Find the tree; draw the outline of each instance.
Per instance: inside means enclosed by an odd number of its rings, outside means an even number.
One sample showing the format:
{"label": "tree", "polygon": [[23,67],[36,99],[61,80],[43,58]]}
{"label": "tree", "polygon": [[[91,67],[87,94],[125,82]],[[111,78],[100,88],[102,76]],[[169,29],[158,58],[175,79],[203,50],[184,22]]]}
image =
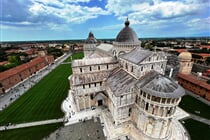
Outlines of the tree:
{"label": "tree", "polygon": [[207,65],[210,65],[210,57],[207,57],[206,62]]}
{"label": "tree", "polygon": [[16,55],[11,55],[13,56],[10,56],[8,60],[9,62],[17,65],[21,64],[21,62],[20,57]]}

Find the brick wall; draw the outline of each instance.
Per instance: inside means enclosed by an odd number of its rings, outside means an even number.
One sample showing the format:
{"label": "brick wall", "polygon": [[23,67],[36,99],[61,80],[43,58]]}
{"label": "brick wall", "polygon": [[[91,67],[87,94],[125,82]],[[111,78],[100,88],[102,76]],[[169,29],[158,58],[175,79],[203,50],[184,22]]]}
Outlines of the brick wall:
{"label": "brick wall", "polygon": [[[189,79],[189,80],[183,78],[179,76],[178,77],[178,81],[181,86],[195,94],[200,96],[210,101],[210,89],[209,91],[208,87],[204,87],[198,84],[193,82],[193,81]],[[209,86],[210,88],[210,85]]]}
{"label": "brick wall", "polygon": [[6,71],[0,73],[0,84],[1,82],[0,90],[0,94],[1,94],[6,90],[12,87],[18,83],[29,77],[31,75],[35,73],[39,70],[41,69],[49,64],[54,62],[54,60],[53,56],[47,56],[45,57],[39,57],[35,58],[31,61],[22,65],[16,67]]}

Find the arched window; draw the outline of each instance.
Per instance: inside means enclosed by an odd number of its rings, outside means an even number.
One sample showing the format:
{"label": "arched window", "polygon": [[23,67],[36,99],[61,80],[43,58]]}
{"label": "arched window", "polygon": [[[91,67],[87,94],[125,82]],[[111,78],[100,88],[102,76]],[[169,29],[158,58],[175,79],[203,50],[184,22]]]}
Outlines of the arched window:
{"label": "arched window", "polygon": [[125,68],[127,71],[128,67],[127,62],[125,65]]}
{"label": "arched window", "polygon": [[146,105],[145,109],[148,110],[149,106],[149,104],[147,102]]}
{"label": "arched window", "polygon": [[152,64],[151,69],[154,69]]}
{"label": "arched window", "polygon": [[143,71],[143,65],[141,68],[141,71]]}
{"label": "arched window", "polygon": [[131,72],[133,72],[133,66],[131,66]]}

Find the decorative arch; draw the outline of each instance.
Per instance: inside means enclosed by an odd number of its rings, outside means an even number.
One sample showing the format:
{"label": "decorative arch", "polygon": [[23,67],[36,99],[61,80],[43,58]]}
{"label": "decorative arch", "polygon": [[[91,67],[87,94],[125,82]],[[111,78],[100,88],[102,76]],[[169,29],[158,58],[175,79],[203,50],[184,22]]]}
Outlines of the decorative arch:
{"label": "decorative arch", "polygon": [[125,51],[120,51],[118,54],[118,56],[126,53]]}
{"label": "decorative arch", "polygon": [[97,103],[95,104],[98,106],[106,105],[107,99],[108,98],[104,92],[99,92],[95,94],[94,99]]}
{"label": "decorative arch", "polygon": [[115,50],[112,51],[114,57],[117,57],[117,51]]}
{"label": "decorative arch", "polygon": [[93,98],[97,100],[100,99],[107,99],[107,95],[103,92],[98,92],[98,94],[97,92]]}

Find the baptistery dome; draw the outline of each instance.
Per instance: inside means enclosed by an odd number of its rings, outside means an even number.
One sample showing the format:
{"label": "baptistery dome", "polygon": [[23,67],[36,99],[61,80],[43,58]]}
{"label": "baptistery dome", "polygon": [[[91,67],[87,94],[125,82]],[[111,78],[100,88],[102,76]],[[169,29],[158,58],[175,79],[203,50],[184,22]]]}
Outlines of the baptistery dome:
{"label": "baptistery dome", "polygon": [[86,39],[85,43],[90,44],[96,43],[97,41],[95,38],[93,33],[91,32],[90,31],[87,39]]}

